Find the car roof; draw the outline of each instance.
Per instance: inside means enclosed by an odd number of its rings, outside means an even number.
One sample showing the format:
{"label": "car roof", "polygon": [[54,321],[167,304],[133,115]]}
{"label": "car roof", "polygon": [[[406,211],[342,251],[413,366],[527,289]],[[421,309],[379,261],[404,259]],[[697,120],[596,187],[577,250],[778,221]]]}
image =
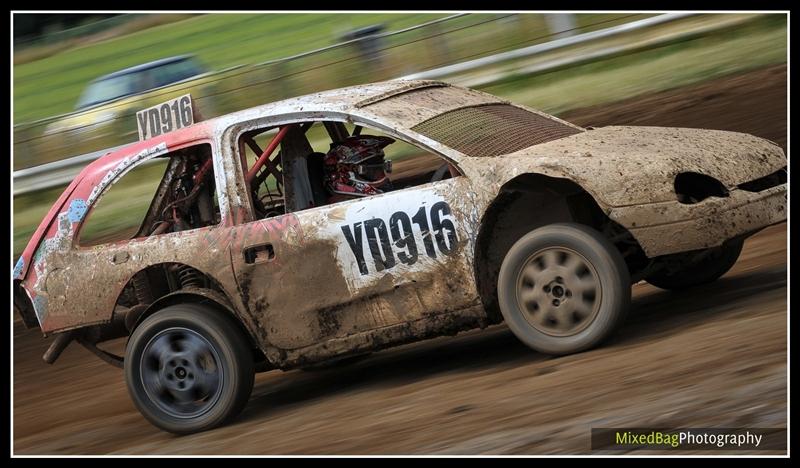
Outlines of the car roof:
{"label": "car roof", "polygon": [[[230,124],[256,119],[263,116],[301,112],[332,112],[357,113],[373,109],[372,106],[410,92],[432,88],[446,88],[454,90],[458,93],[476,93],[470,89],[452,85],[446,82],[430,80],[391,80],[327,90],[263,104],[220,116],[206,121],[213,126],[221,125],[226,126]],[[406,108],[418,108],[416,103],[406,103]],[[405,119],[387,117],[387,119],[397,123]],[[497,97],[486,95],[489,99],[499,101]],[[435,111],[436,115],[442,111]]]}
{"label": "car roof", "polygon": [[437,81],[423,80],[401,80],[372,83],[329,90],[272,102],[196,122],[189,126],[150,139],[133,142],[105,150],[105,154],[91,163],[96,166],[123,159],[140,148],[163,142],[171,144],[183,143],[213,136],[214,128],[252,119],[265,115],[271,115],[280,109],[280,113],[290,113],[292,107],[306,108],[310,111],[323,108],[335,111],[352,111],[365,104],[370,104],[413,90],[429,87],[452,87],[449,84]]}
{"label": "car roof", "polygon": [[174,56],[153,61],[127,68],[104,75],[92,80],[92,82],[100,81],[128,74],[135,73],[169,64],[187,60],[193,58],[195,55],[186,54],[182,55]]}

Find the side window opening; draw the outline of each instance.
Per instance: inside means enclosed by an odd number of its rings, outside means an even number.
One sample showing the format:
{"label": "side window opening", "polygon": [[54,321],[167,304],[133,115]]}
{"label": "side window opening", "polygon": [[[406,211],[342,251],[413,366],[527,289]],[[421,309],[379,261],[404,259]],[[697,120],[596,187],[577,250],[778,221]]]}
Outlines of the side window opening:
{"label": "side window opening", "polygon": [[348,200],[367,197],[439,181],[460,175],[457,169],[440,156],[374,129],[352,124],[328,121],[316,121],[252,130],[241,135],[238,144],[241,159],[245,172],[256,219],[262,219]]}
{"label": "side window opening", "polygon": [[216,192],[211,144],[200,144],[177,150],[139,164],[131,169],[105,191],[93,205],[79,229],[78,245],[89,246],[200,228],[219,224],[221,220],[218,199]]}
{"label": "side window opening", "polygon": [[281,215],[286,212],[284,194],[284,187],[282,161],[282,150],[273,147],[269,154],[265,154],[280,132],[279,127],[253,130],[242,134],[238,143],[239,153],[245,172],[246,182],[249,186],[252,205],[257,219],[262,219]]}
{"label": "side window opening", "polygon": [[[392,161],[392,171],[388,175],[394,190],[399,190],[449,178],[460,175],[455,167],[439,156],[419,147],[395,138],[395,142],[383,149],[387,160]],[[348,125],[351,134],[364,135],[387,136],[383,133],[369,128],[360,127],[356,125]]]}

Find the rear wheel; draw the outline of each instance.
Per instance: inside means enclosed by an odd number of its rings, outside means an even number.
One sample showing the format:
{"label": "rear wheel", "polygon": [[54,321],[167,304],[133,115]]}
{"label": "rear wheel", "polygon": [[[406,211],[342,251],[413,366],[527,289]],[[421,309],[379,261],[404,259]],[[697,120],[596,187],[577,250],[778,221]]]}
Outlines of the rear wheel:
{"label": "rear wheel", "polygon": [[549,354],[567,354],[582,351],[598,344],[613,332],[623,320],[630,303],[630,282],[628,270],[618,250],[598,232],[586,226],[573,223],[557,223],[533,230],[515,243],[505,257],[500,270],[498,282],[498,298],[501,311],[508,326],[520,340],[535,350]]}
{"label": "rear wheel", "polygon": [[687,264],[685,266],[670,269],[666,268],[644,278],[651,284],[661,289],[678,290],[712,282],[718,279],[730,270],[736,262],[743,248],[744,239],[727,242],[722,246],[706,250],[704,257],[700,261],[689,263],[689,254],[679,254],[671,256],[669,261]]}
{"label": "rear wheel", "polygon": [[254,383],[254,365],[248,339],[233,320],[198,304],[181,304],[168,307],[145,319],[133,332],[128,342],[124,367],[126,383],[133,402],[144,416],[154,425],[166,431],[181,434],[199,432],[224,424],[240,412],[249,398]]}

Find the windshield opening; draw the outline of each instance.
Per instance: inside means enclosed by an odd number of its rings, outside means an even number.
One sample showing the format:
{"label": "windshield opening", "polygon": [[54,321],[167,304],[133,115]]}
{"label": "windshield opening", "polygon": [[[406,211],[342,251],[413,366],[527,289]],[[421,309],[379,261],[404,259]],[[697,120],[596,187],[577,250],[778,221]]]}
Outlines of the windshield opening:
{"label": "windshield opening", "polygon": [[77,108],[82,108],[119,98],[136,92],[135,83],[135,75],[131,74],[126,74],[97,81],[89,85],[89,86],[80,99]]}

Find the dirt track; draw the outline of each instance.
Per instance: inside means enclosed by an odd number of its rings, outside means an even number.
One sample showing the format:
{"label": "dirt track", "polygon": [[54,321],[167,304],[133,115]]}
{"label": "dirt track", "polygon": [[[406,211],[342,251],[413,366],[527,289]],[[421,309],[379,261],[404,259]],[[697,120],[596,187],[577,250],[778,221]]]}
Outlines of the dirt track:
{"label": "dirt track", "polygon": [[[72,345],[52,368],[40,360],[49,342],[36,331],[25,331],[17,320],[14,330],[14,454],[371,454],[433,453],[456,454],[514,454],[589,453],[589,427],[785,427],[787,423],[787,305],[786,224],[769,228],[748,240],[736,267],[718,282],[683,293],[665,292],[645,284],[635,285],[632,313],[620,333],[602,348],[573,356],[551,359],[526,349],[502,326],[385,351],[348,368],[315,372],[275,371],[258,375],[252,397],[242,416],[229,426],[210,432],[181,438],[157,431],[140,416],[127,396],[121,371],[99,361],[79,346]],[[566,117],[581,125],[633,124],[717,128],[749,132],[786,145],[786,68],[776,67],[693,87],[639,98],[605,108],[572,112]]]}
{"label": "dirt track", "polygon": [[785,64],[730,76],[685,88],[636,97],[610,105],[596,106],[569,112],[560,117],[582,126],[627,125],[646,125],[719,129],[749,133],[776,142],[786,150],[787,132],[787,72]]}

